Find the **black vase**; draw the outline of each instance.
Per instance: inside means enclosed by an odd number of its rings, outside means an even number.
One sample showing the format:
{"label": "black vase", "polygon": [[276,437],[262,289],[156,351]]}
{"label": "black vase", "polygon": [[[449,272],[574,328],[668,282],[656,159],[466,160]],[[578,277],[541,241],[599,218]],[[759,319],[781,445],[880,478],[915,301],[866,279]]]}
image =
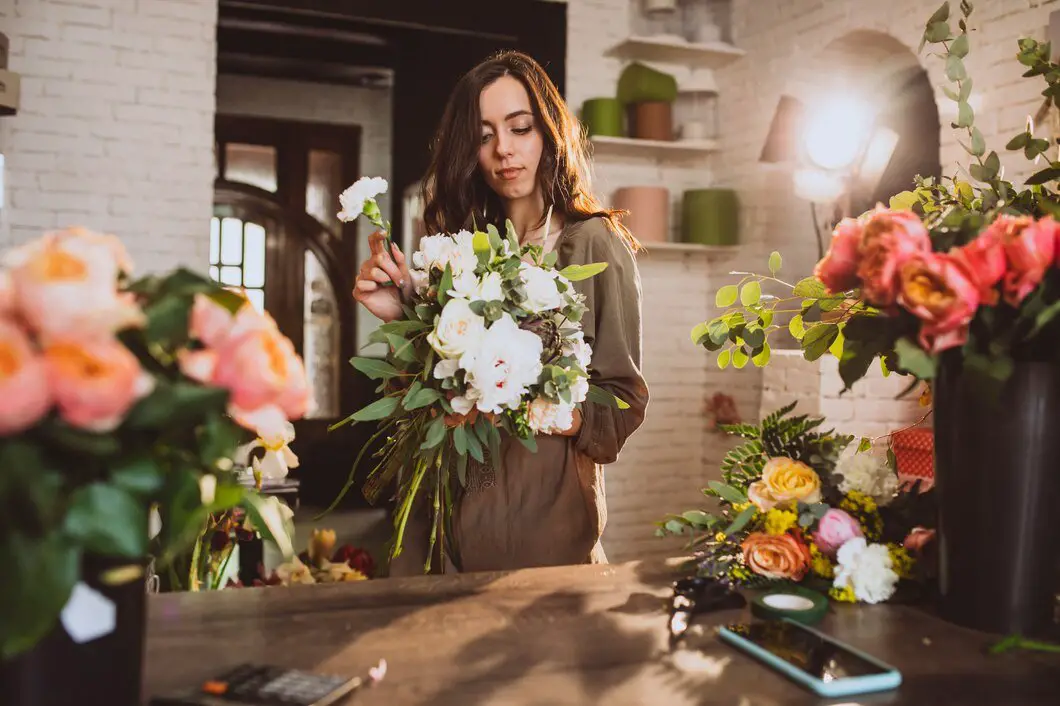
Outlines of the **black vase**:
{"label": "black vase", "polygon": [[114,630],[108,634],[85,642],[74,641],[60,620],[54,629],[30,650],[0,664],[0,703],[22,706],[67,706],[71,704],[107,704],[111,706],[139,706],[142,701],[142,680],[146,614],[146,589],[144,580],[140,579],[113,586],[100,582],[100,574],[108,569],[128,565],[130,560],[86,556],[82,563],[82,582],[111,601],[115,610]]}
{"label": "black vase", "polygon": [[1051,364],[1019,362],[998,393],[991,393],[980,373],[963,368],[961,356],[951,354],[943,357],[934,389],[936,480],[939,509],[939,611],[944,620],[990,633],[1050,636],[1056,632],[1056,595],[1060,588],[1060,533],[1057,529],[1060,501],[1060,369]]}

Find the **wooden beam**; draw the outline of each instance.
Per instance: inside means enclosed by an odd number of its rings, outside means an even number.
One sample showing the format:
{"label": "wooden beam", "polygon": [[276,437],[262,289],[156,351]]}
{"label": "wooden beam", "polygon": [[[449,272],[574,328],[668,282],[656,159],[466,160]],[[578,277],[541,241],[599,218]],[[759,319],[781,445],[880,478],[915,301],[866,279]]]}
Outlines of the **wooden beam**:
{"label": "wooden beam", "polygon": [[254,56],[310,62],[319,62],[349,66],[392,67],[395,61],[395,51],[389,46],[376,46],[328,39],[223,27],[217,29],[218,54]]}

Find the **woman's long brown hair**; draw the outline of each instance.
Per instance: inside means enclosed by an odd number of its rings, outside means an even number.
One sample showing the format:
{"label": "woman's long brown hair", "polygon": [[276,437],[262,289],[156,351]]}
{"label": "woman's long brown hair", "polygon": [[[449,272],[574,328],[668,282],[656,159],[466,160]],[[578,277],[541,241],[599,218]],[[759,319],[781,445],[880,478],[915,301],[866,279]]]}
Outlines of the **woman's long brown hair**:
{"label": "woman's long brown hair", "polygon": [[505,217],[501,200],[482,177],[478,162],[481,134],[480,93],[502,76],[511,76],[520,81],[528,93],[537,124],[542,133],[544,146],[537,177],[545,202],[545,213],[551,207],[569,223],[601,217],[608,221],[613,233],[621,237],[636,251],[640,245],[620,220],[622,212],[605,208],[591,192],[589,180],[589,163],[583,130],[553,83],[539,64],[526,54],[509,50],[484,61],[462,77],[451,95],[434,141],[431,162],[423,185],[424,219],[428,233],[449,233],[491,223],[503,231]]}

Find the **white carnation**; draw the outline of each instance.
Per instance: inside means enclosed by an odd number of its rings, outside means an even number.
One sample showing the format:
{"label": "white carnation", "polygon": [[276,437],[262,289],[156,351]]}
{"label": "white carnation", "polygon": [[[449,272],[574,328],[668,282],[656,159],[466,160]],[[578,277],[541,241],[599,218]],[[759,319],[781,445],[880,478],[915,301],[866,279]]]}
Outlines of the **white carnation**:
{"label": "white carnation", "polygon": [[573,415],[574,405],[565,403],[555,403],[543,397],[538,397],[529,404],[527,415],[527,420],[530,427],[535,433],[546,434],[567,431],[573,424]]}
{"label": "white carnation", "polygon": [[437,269],[443,271],[448,264],[455,279],[465,272],[473,272],[477,265],[478,261],[473,248],[473,235],[467,231],[462,231],[452,236],[444,234],[425,236],[420,240],[419,250],[412,255],[412,263],[414,267],[426,270]]}
{"label": "white carnation", "polygon": [[504,408],[518,409],[529,386],[537,382],[542,369],[541,361],[542,345],[540,338],[534,333],[521,329],[509,315],[505,315],[489,327],[476,348],[469,349],[461,359],[460,364],[467,371],[466,380],[468,387],[477,391],[477,407],[482,412],[500,413]]}
{"label": "white carnation", "polygon": [[868,544],[864,537],[855,537],[844,543],[837,553],[837,561],[833,586],[840,589],[852,588],[857,600],[873,604],[888,600],[893,594],[899,577],[893,569],[893,562],[887,547],[882,544]]}
{"label": "white carnation", "polygon": [[385,179],[378,177],[362,177],[340,194],[339,199],[342,210],[336,215],[340,221],[347,222],[353,221],[363,213],[366,202],[381,194],[386,193],[389,185]]}
{"label": "white carnation", "polygon": [[592,350],[588,343],[585,342],[583,331],[578,331],[565,339],[562,346],[562,355],[575,358],[583,370],[587,372],[591,362],[592,354]]}
{"label": "white carnation", "polygon": [[533,314],[560,308],[563,304],[563,300],[556,283],[554,272],[524,263],[520,267],[520,274],[524,284],[527,300],[521,305]]}
{"label": "white carnation", "polygon": [[856,491],[872,497],[878,505],[885,506],[892,500],[899,486],[899,480],[886,459],[870,451],[856,453],[857,444],[851,443],[837,461],[835,472],[842,477],[839,486],[840,491],[844,493]]}
{"label": "white carnation", "polygon": [[485,320],[471,310],[468,301],[461,299],[451,299],[445,305],[434,329],[428,335],[428,342],[438,354],[446,358],[459,358],[469,351],[474,351],[479,345],[485,334]]}
{"label": "white carnation", "polygon": [[573,403],[579,403],[585,401],[589,388],[589,382],[587,378],[579,376],[570,386],[571,398]]}

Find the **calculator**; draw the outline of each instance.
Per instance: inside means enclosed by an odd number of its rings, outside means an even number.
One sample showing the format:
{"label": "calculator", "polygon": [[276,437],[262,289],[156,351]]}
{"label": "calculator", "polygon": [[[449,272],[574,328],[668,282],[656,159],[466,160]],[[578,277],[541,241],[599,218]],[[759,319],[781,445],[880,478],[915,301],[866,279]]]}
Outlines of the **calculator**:
{"label": "calculator", "polygon": [[224,674],[207,680],[198,687],[175,695],[151,698],[151,706],[233,706],[240,704],[259,706],[328,706],[338,703],[364,683],[363,678],[326,675],[268,665],[244,664]]}

